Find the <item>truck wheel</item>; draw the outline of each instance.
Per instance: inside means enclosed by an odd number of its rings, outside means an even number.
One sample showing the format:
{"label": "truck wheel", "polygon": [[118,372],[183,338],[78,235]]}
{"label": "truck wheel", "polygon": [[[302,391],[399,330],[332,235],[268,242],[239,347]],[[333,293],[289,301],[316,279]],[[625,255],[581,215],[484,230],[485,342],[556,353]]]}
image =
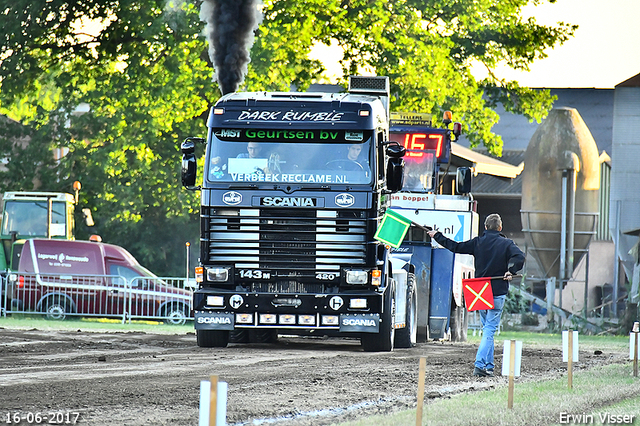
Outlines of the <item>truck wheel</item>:
{"label": "truck wheel", "polygon": [[451,341],[456,342],[467,342],[467,336],[468,318],[467,311],[464,305],[464,299],[463,301],[463,306],[457,306],[454,300],[452,303],[453,307],[452,307],[450,323],[450,329]]}
{"label": "truck wheel", "polygon": [[173,304],[165,309],[163,316],[165,317],[164,322],[165,324],[176,325],[184,325],[189,317],[189,307],[181,304]]}
{"label": "truck wheel", "polygon": [[196,334],[197,344],[200,347],[227,347],[229,340],[229,330],[196,330]]}
{"label": "truck wheel", "polygon": [[361,344],[365,352],[388,352],[393,350],[395,337],[395,329],[394,325],[395,311],[395,291],[392,285],[388,290],[384,296],[384,300],[383,304],[384,308],[384,312],[380,316],[380,324],[379,333],[375,334],[369,333],[363,333],[361,337]]}
{"label": "truck wheel", "polygon": [[65,320],[71,312],[71,307],[69,301],[65,297],[61,296],[55,296],[48,299],[43,305],[43,311],[46,315],[45,314],[46,319],[53,320]]}
{"label": "truck wheel", "polygon": [[415,346],[417,341],[417,330],[418,326],[417,317],[417,297],[415,283],[415,275],[410,273],[408,275],[408,290],[406,300],[406,307],[405,328],[399,329],[397,330],[395,338],[395,347],[402,348],[410,348]]}

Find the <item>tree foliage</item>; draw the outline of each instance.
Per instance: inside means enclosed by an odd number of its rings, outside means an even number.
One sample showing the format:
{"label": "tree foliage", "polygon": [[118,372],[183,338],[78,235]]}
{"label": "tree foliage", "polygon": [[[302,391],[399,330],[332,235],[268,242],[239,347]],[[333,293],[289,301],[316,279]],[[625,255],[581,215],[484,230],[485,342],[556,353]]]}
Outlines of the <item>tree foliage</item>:
{"label": "tree foliage", "polygon": [[[0,190],[70,190],[72,181],[82,181],[81,204],[94,210],[97,231],[105,240],[125,246],[148,267],[160,275],[183,273],[185,241],[197,241],[199,195],[179,188],[179,142],[187,136],[205,135],[204,118],[220,93],[216,85],[199,14],[200,1],[178,0],[0,0],[0,85],[0,111],[14,120],[0,120],[0,155],[8,159],[5,171],[0,171]],[[576,28],[562,23],[550,28],[520,17],[525,0],[263,0],[264,19],[256,33],[248,73],[242,90],[303,90],[322,76],[323,64],[309,57],[313,44],[336,42],[345,51],[341,61],[346,76],[363,70],[391,77],[393,110],[439,113],[447,108],[453,110],[473,145],[482,144],[499,156],[502,142],[490,129],[497,120],[495,106],[501,102],[506,109],[540,121],[553,102],[547,91],[532,91],[513,82],[501,80],[493,71],[501,63],[524,70],[548,49],[566,40]],[[478,82],[471,73],[472,64],[483,64],[491,77]],[[74,112],[81,103],[90,105],[90,112],[80,115]],[[69,152],[57,161],[51,154],[56,149]],[[91,231],[81,228],[80,238]]]}

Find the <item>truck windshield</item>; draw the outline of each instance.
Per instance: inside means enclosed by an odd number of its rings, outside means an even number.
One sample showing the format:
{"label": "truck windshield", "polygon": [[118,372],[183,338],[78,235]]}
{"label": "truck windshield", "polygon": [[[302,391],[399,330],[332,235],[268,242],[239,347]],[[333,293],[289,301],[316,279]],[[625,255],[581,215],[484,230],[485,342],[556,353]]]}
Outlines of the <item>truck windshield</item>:
{"label": "truck windshield", "polygon": [[431,192],[435,190],[436,153],[434,150],[417,150],[407,149],[407,153],[404,157],[405,162],[403,186],[401,191],[418,192]]}
{"label": "truck windshield", "polygon": [[[240,183],[257,183],[264,182],[308,184],[312,185],[341,184],[369,184],[372,180],[371,164],[373,156],[371,140],[372,131],[339,131],[335,132],[314,130],[305,131],[301,130],[242,130],[229,130],[225,135],[220,130],[214,133],[209,148],[206,176],[209,182]],[[237,131],[237,137],[225,136]],[[321,140],[324,137],[329,138],[330,142]]]}
{"label": "truck windshield", "polygon": [[[6,201],[4,207],[2,225],[2,235],[9,235],[13,231],[17,232],[18,238],[38,236],[45,237],[49,236],[47,230],[48,203],[40,201]],[[66,204],[61,202],[53,202],[52,205],[50,236],[66,236]]]}

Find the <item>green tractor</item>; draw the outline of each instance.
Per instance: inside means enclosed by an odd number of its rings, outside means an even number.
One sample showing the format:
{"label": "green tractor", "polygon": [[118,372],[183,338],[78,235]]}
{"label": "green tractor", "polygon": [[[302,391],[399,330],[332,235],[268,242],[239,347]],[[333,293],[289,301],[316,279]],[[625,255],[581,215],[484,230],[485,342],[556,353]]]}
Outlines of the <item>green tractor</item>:
{"label": "green tractor", "polygon": [[[75,240],[75,223],[74,219],[75,207],[77,203],[77,193],[81,187],[80,182],[74,182],[76,197],[67,193],[41,192],[6,192],[3,196],[3,202],[2,219],[0,231],[0,292],[0,313],[6,313],[6,309],[10,306],[10,296],[7,290],[7,275],[12,270],[16,270],[19,263],[19,257],[26,240],[36,238]],[[87,226],[94,226],[90,209],[86,208],[82,211]]]}
{"label": "green tractor", "polygon": [[75,199],[73,195],[66,193],[38,192],[6,192],[3,197],[4,206],[2,213],[2,222],[0,233],[2,256],[0,256],[0,271],[5,271],[13,265],[17,265],[17,260],[26,239],[37,238],[48,238],[74,240],[74,215]]}

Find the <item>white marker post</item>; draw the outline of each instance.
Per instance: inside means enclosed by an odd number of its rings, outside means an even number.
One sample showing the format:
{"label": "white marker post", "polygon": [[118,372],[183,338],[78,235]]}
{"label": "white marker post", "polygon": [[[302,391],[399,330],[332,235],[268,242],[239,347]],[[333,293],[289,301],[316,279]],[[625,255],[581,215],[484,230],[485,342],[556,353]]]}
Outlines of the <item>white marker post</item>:
{"label": "white marker post", "polygon": [[505,339],[503,349],[502,372],[502,376],[509,376],[508,395],[508,408],[513,409],[514,389],[514,377],[519,377],[520,375],[522,350],[522,342],[514,340],[506,341]]}
{"label": "white marker post", "polygon": [[226,409],[228,388],[228,384],[225,382],[218,381],[218,376],[212,375],[209,381],[201,381],[200,386],[200,398],[199,421],[199,426],[226,426]]}
{"label": "white marker post", "polygon": [[573,385],[572,380],[572,374],[573,362],[579,362],[579,352],[578,331],[570,330],[566,330],[562,332],[563,344],[563,362],[567,362],[568,376],[568,388],[572,389]]}
{"label": "white marker post", "polygon": [[630,359],[633,360],[633,373],[634,377],[638,377],[638,337],[640,330],[640,322],[635,322],[631,333],[630,334]]}
{"label": "white marker post", "polygon": [[423,408],[424,396],[425,386],[426,358],[421,356],[419,364],[419,379],[418,386],[417,405],[416,422],[416,426],[422,426]]}

